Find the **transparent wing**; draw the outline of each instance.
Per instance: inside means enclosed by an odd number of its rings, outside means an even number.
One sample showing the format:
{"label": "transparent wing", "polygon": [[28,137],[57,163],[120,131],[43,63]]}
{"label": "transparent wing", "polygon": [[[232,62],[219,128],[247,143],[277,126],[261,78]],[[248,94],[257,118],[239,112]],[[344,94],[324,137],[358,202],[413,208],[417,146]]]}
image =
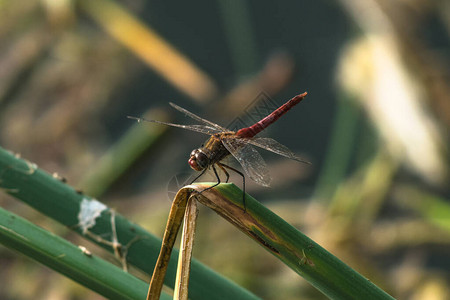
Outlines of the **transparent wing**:
{"label": "transparent wing", "polygon": [[229,138],[227,139],[223,139],[222,142],[226,149],[236,158],[243,168],[246,174],[254,181],[259,184],[263,186],[269,186],[271,180],[269,172],[266,164],[261,156],[251,145],[247,144],[245,140],[238,138]]}
{"label": "transparent wing", "polygon": [[258,137],[259,138],[256,138],[246,139],[247,143],[249,143],[256,146],[261,148],[275,153],[286,157],[303,163],[310,164],[312,164],[311,163],[301,158],[285,146],[274,140],[275,139]]}
{"label": "transparent wing", "polygon": [[127,118],[136,120],[139,122],[148,122],[166,125],[169,126],[176,127],[198,132],[209,135],[212,135],[218,133],[223,131],[209,126],[203,125],[185,125],[170,123],[154,120],[150,120],[148,119],[129,116],[127,116]]}
{"label": "transparent wing", "polygon": [[169,104],[173,107],[179,111],[192,118],[198,121],[208,125],[210,127],[215,128],[220,131],[230,131],[225,128],[219,125],[207,120],[200,117],[191,112],[171,102]]}

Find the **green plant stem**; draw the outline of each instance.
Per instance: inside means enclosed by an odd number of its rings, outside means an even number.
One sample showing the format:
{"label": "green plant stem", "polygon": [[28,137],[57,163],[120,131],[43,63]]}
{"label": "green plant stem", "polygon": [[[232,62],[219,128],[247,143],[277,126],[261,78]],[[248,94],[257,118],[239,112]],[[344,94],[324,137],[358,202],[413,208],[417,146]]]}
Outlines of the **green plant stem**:
{"label": "green plant stem", "polygon": [[[114,265],[103,260],[87,252],[83,252],[80,248],[61,238],[41,228],[18,216],[0,208],[0,243],[25,255],[59,272],[109,299],[144,299],[147,291],[147,284]],[[163,294],[162,299],[170,299],[169,295]]]}
{"label": "green plant stem", "polygon": [[211,185],[206,183],[189,186],[192,190],[203,191],[201,195],[197,196],[198,200],[215,211],[228,221],[255,240],[271,253],[308,281],[315,287],[331,299],[394,299],[367,279],[341,261],[319,245],[286,222],[250,196],[246,194],[246,210],[244,211],[242,204],[242,191],[233,184],[221,184],[211,189],[203,190]]}

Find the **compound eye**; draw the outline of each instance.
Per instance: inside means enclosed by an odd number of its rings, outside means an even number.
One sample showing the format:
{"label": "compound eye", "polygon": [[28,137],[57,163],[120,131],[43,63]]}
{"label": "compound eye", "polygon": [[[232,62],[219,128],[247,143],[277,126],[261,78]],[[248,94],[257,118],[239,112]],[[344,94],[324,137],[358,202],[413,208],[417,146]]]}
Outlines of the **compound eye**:
{"label": "compound eye", "polygon": [[189,159],[188,162],[192,169],[196,170],[197,171],[201,171],[208,167],[209,163],[209,159],[205,153],[203,153],[200,149],[196,149],[192,151]]}
{"label": "compound eye", "polygon": [[202,168],[203,169],[207,167],[209,163],[209,159],[207,155],[204,153],[200,151],[198,151],[195,155],[195,156],[198,166]]}

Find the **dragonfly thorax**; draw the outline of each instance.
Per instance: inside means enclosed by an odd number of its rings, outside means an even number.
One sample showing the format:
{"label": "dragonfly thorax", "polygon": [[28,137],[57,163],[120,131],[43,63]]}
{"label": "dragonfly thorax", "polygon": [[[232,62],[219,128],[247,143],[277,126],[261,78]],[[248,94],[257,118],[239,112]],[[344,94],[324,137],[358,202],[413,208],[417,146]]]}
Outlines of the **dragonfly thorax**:
{"label": "dragonfly thorax", "polygon": [[188,162],[191,168],[197,171],[201,171],[208,167],[210,163],[210,159],[206,153],[204,153],[202,149],[196,149],[191,152]]}

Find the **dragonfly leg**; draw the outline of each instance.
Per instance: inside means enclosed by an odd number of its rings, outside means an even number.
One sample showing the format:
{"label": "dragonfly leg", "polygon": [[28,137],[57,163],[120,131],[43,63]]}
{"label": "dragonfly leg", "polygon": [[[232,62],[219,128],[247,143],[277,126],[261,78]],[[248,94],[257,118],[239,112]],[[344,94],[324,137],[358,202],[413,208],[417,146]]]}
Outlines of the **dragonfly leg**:
{"label": "dragonfly leg", "polygon": [[[224,169],[227,168],[237,173],[242,177],[243,181],[243,200],[244,212],[246,211],[245,192],[245,177],[243,173],[230,166],[220,163],[216,163],[216,165],[222,169],[226,175],[227,179],[226,180],[227,183],[229,178],[229,173]],[[198,192],[200,194],[207,190],[211,189],[215,187],[221,183],[220,177],[219,176],[215,167],[215,165],[211,166],[217,179],[217,183],[213,185]],[[195,178],[191,183],[193,183],[194,182],[206,172],[206,169],[202,171],[200,175]]]}
{"label": "dragonfly leg", "polygon": [[225,182],[228,183],[229,178],[229,174],[224,167],[224,165],[220,163],[217,163],[217,167],[218,165],[225,174],[226,175],[226,179]]}
{"label": "dragonfly leg", "polygon": [[194,183],[197,179],[198,179],[205,173],[207,169],[205,168],[202,172],[191,181],[190,184]]}
{"label": "dragonfly leg", "polygon": [[221,182],[220,178],[214,165],[212,165],[212,168],[217,179],[217,183],[212,186],[206,189],[210,189],[220,184]]}
{"label": "dragonfly leg", "polygon": [[[243,181],[243,199],[244,213],[246,210],[245,193],[245,177],[243,173],[234,168],[229,166],[222,163],[217,163],[218,166],[222,168],[221,169],[227,168],[235,172],[241,176]],[[229,174],[226,172],[227,176]],[[228,180],[228,176],[227,177],[227,182]]]}
{"label": "dragonfly leg", "polygon": [[[217,179],[217,183],[216,183],[213,185],[200,191],[201,192],[197,192],[200,194],[207,190],[211,189],[215,187],[221,183],[221,181],[216,169],[214,165],[211,166]],[[206,170],[205,168],[205,170],[201,172],[203,173],[200,175],[204,175],[203,174]],[[199,175],[196,179],[200,177]]]}

